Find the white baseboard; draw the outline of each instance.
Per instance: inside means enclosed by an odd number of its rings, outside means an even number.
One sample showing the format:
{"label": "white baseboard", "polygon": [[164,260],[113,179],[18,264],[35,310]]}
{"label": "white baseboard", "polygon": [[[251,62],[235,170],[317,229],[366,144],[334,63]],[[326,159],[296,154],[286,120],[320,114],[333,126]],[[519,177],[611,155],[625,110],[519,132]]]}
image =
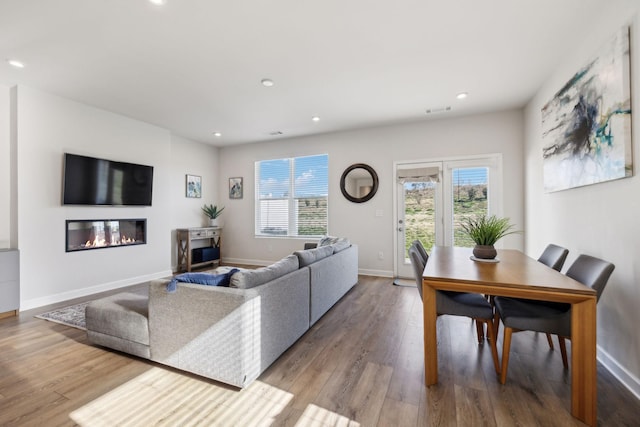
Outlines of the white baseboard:
{"label": "white baseboard", "polygon": [[639,379],[625,368],[618,363],[614,358],[599,346],[597,346],[597,360],[622,384],[627,388],[640,400],[640,379]]}
{"label": "white baseboard", "polygon": [[167,270],[162,272],[130,278],[118,281],[101,284],[89,287],[47,296],[28,300],[21,301],[20,311],[36,308],[43,306],[86,296],[107,291],[146,282],[152,280],[169,277],[172,275],[172,272]]}
{"label": "white baseboard", "polygon": [[359,269],[359,273],[360,275],[381,277],[390,278],[394,277],[393,271],[381,270],[363,269]]}

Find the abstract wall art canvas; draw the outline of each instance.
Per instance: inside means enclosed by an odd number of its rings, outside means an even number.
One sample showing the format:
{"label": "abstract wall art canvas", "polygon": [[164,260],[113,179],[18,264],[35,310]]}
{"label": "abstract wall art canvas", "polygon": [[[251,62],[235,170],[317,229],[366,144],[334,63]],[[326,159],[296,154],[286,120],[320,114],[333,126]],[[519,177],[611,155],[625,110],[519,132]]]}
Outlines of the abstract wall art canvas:
{"label": "abstract wall art canvas", "polygon": [[629,27],[624,27],[613,37],[585,67],[578,71],[542,109],[543,171],[545,192],[553,192],[632,176],[631,109],[629,41]]}

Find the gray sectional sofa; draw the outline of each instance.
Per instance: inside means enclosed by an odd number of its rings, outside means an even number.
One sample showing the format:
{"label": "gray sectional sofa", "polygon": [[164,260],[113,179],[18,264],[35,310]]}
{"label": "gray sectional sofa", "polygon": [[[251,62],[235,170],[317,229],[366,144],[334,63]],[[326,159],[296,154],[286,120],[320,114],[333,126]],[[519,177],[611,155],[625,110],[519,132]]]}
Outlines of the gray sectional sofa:
{"label": "gray sectional sofa", "polygon": [[150,283],[148,297],[129,293],[123,293],[93,301],[86,309],[87,334],[91,343],[118,350],[239,387],[245,387],[253,381],[296,341],[358,282],[358,247],[342,240],[328,245],[298,251],[269,266],[253,270],[241,270],[230,277],[230,287],[208,286],[179,282],[174,293],[167,292],[168,280],[155,280]]}

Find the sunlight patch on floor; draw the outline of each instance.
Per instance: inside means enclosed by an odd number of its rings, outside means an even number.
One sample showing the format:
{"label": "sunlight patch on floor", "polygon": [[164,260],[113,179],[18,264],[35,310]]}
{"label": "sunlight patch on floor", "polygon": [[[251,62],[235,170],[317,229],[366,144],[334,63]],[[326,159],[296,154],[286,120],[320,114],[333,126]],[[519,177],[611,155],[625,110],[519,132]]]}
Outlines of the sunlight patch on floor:
{"label": "sunlight patch on floor", "polygon": [[[271,426],[294,398],[292,394],[260,381],[255,381],[248,387],[241,390],[217,384],[191,376],[155,367],[69,414],[70,419],[82,427],[147,426],[165,425],[170,426],[190,426],[195,425],[218,426]],[[359,427],[360,424],[345,417],[314,405],[308,405],[304,412],[294,425],[298,427]]]}
{"label": "sunlight patch on floor", "polygon": [[295,425],[295,427],[361,427],[358,422],[351,420],[347,417],[338,414],[312,404],[309,404],[306,408],[302,415]]}
{"label": "sunlight patch on floor", "polygon": [[152,369],[122,385],[70,414],[70,418],[79,425],[84,427],[105,426],[194,425],[211,425],[230,426],[269,425],[268,420],[276,417],[287,405],[294,395],[257,381],[242,391],[230,388],[225,388],[209,382],[159,368]]}

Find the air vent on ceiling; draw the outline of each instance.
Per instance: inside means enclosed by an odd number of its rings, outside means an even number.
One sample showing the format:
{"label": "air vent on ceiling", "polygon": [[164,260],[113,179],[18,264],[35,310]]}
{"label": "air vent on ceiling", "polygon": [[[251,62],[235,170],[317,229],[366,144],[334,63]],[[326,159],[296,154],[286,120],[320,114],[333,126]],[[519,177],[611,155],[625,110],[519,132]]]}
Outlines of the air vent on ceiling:
{"label": "air vent on ceiling", "polygon": [[428,114],[440,113],[447,112],[451,110],[451,106],[445,106],[447,107],[442,107],[427,109],[426,112]]}

